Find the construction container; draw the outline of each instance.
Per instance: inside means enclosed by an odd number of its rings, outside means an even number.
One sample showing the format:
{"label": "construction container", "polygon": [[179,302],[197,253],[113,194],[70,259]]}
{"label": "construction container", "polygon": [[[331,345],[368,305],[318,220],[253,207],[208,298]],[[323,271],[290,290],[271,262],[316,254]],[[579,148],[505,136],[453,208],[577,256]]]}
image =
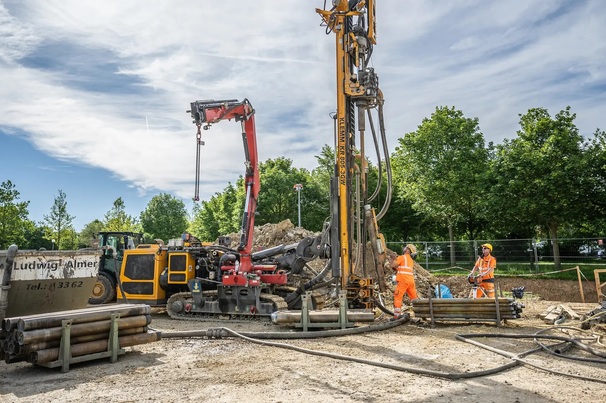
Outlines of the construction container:
{"label": "construction container", "polygon": [[64,251],[32,250],[19,250],[13,245],[7,250],[0,250],[0,320],[6,317],[20,316],[75,309],[80,309],[86,307],[96,281],[101,253],[101,249],[88,249]]}

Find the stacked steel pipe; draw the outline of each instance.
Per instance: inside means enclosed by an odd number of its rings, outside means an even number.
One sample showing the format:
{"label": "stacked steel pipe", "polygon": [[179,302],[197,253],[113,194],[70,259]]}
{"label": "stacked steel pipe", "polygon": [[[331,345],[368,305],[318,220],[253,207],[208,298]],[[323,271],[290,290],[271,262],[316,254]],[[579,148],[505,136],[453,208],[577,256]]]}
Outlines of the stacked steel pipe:
{"label": "stacked steel pipe", "polygon": [[70,349],[71,357],[82,356],[107,351],[109,346],[110,331],[113,320],[118,329],[119,348],[158,341],[161,337],[161,333],[148,330],[148,326],[151,322],[151,309],[149,305],[129,304],[119,304],[117,305],[103,305],[82,309],[19,317],[5,318],[1,321],[0,336],[0,359],[4,358],[5,363],[28,361],[35,364],[49,363],[58,359],[65,321],[69,321],[70,343]]}
{"label": "stacked steel pipe", "polygon": [[455,321],[459,320],[464,321],[498,321],[521,318],[523,305],[510,298],[480,298],[476,299],[466,298],[434,298],[430,299],[416,299],[412,301],[413,309],[415,316],[421,318],[431,318],[432,320]]}

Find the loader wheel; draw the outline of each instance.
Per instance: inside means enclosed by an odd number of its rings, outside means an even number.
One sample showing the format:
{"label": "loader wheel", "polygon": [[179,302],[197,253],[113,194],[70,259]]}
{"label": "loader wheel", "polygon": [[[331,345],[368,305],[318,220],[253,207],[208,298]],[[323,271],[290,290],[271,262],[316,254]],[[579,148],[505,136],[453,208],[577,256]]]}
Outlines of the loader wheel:
{"label": "loader wheel", "polygon": [[105,303],[110,302],[116,297],[116,288],[111,280],[105,275],[100,274],[97,276],[97,280],[93,288],[92,294],[89,300],[89,304],[101,304]]}

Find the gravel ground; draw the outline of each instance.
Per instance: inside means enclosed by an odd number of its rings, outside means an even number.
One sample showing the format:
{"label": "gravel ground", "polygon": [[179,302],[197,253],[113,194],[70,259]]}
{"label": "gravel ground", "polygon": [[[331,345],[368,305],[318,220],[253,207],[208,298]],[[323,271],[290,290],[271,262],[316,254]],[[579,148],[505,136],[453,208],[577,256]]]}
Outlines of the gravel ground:
{"label": "gravel ground", "polygon": [[[510,363],[511,359],[455,338],[456,334],[485,333],[528,335],[549,327],[538,316],[546,307],[560,302],[527,299],[522,319],[513,320],[500,327],[490,324],[439,323],[433,328],[427,323],[414,321],[386,330],[338,337],[271,341],[274,345],[259,344],[240,338],[209,339],[205,338],[164,339],[158,342],[126,348],[127,353],[112,365],[106,359],[74,365],[67,373],[26,363],[0,364],[0,402],[179,402],[190,400],[205,402],[424,402],[604,402],[606,374],[606,364],[559,358],[543,352],[531,354],[525,358],[529,364],[593,380],[577,379],[522,365],[492,375],[454,380],[415,373],[421,371],[463,374],[486,370]],[[239,332],[293,331],[267,323],[245,322],[196,322],[171,320],[162,310],[153,314],[152,327],[162,331],[193,330],[224,326]],[[516,338],[476,339],[482,343],[513,353],[519,353],[537,347],[532,339]],[[580,315],[596,307],[595,303],[570,303],[571,307]],[[606,357],[604,338],[584,341]],[[578,331],[554,329],[549,334],[580,336]],[[590,357],[577,348],[565,353]],[[579,321],[570,321],[562,325],[578,327]],[[339,359],[325,355],[333,354],[345,357]]]}

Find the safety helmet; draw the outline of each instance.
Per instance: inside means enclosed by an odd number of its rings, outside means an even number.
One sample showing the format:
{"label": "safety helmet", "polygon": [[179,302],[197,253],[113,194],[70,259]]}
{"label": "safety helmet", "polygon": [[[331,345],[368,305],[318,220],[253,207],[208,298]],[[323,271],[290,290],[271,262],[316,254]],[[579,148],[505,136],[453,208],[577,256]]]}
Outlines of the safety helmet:
{"label": "safety helmet", "polygon": [[415,245],[411,244],[408,244],[404,247],[409,249],[411,254],[415,254],[417,253],[417,249]]}
{"label": "safety helmet", "polygon": [[493,248],[491,244],[487,243],[481,245],[482,248],[486,248],[490,250],[491,254],[493,249]]}

